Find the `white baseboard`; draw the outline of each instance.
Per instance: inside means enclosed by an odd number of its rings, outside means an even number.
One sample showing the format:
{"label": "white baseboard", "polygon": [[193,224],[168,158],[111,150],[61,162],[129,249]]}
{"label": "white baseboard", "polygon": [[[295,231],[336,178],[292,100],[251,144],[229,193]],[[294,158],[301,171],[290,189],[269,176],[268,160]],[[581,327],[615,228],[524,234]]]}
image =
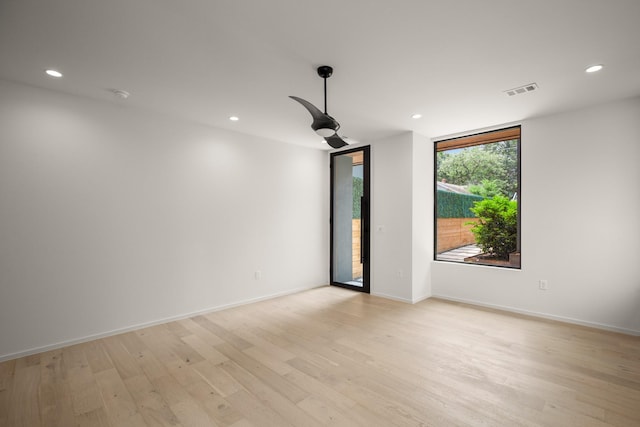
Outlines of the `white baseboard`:
{"label": "white baseboard", "polygon": [[201,310],[177,315],[112,330],[47,345],[33,348],[18,352],[0,355],[0,362],[44,352],[107,337],[141,329],[148,327],[197,316],[257,302],[297,293],[308,290],[326,286],[328,285],[320,285],[311,287],[294,289],[264,296],[240,301],[238,302],[211,307]]}
{"label": "white baseboard", "polygon": [[410,299],[402,298],[377,292],[371,292],[371,295],[374,296],[392,300],[406,303],[411,304],[414,302]]}
{"label": "white baseboard", "polygon": [[428,299],[432,297],[432,295],[425,295],[413,299],[412,302],[414,304],[416,304],[424,300]]}
{"label": "white baseboard", "polygon": [[406,298],[402,298],[382,293],[376,292],[371,292],[371,295],[387,299],[393,300],[410,304],[415,304],[427,299],[431,297],[431,295],[426,295],[419,297],[411,299]]}
{"label": "white baseboard", "polygon": [[640,336],[640,331],[594,322],[587,321],[568,317],[521,309],[513,307],[485,303],[473,300],[464,299],[443,295],[433,295],[430,297],[456,302],[483,307],[521,314],[545,319],[552,320],[604,330],[621,333],[634,336]]}

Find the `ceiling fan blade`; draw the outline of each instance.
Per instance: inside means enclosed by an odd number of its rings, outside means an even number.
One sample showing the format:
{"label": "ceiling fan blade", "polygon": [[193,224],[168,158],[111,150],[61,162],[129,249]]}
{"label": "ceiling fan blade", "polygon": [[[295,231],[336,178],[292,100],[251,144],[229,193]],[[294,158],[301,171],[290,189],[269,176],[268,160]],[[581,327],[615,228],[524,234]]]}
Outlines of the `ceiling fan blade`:
{"label": "ceiling fan blade", "polygon": [[318,131],[318,129],[329,129],[335,132],[339,129],[340,125],[337,121],[327,114],[324,113],[312,104],[309,102],[301,98],[293,96],[288,96],[303,105],[310,113],[313,119],[311,126],[314,131]]}
{"label": "ceiling fan blade", "polygon": [[325,141],[333,148],[338,149],[336,148],[341,148],[347,145],[348,145],[341,137],[336,134],[333,135],[325,138]]}
{"label": "ceiling fan blade", "polygon": [[320,110],[312,104],[309,102],[301,98],[294,96],[288,96],[292,99],[293,99],[303,105],[310,113],[315,121],[316,120],[324,118],[326,115]]}

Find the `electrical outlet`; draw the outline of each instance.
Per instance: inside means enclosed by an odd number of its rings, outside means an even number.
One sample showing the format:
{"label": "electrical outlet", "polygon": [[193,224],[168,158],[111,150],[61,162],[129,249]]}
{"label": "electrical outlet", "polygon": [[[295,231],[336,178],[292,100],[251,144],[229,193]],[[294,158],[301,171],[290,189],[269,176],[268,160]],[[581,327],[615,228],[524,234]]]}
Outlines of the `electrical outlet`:
{"label": "electrical outlet", "polygon": [[397,272],[397,276],[400,278],[403,278],[404,274],[403,270],[401,269],[400,268]]}
{"label": "electrical outlet", "polygon": [[544,279],[540,279],[542,280],[539,280],[539,289],[542,290],[547,290],[549,289],[548,284],[548,280]]}
{"label": "electrical outlet", "polygon": [[260,270],[256,270],[258,271],[255,271],[254,276],[255,280],[260,280],[262,276],[262,274]]}

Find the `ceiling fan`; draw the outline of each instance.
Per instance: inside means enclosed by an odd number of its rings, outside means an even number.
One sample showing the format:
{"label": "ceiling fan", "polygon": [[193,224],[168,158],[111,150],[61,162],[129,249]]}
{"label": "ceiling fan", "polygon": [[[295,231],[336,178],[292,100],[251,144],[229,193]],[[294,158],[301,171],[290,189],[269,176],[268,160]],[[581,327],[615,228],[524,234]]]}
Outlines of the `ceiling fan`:
{"label": "ceiling fan", "polygon": [[334,118],[327,114],[327,79],[333,74],[333,68],[325,65],[317,68],[317,72],[320,77],[324,79],[324,113],[319,109],[309,102],[301,98],[294,96],[288,96],[303,105],[310,113],[313,119],[311,127],[318,135],[322,136],[329,145],[333,148],[340,148],[349,145],[336,133],[341,126]]}

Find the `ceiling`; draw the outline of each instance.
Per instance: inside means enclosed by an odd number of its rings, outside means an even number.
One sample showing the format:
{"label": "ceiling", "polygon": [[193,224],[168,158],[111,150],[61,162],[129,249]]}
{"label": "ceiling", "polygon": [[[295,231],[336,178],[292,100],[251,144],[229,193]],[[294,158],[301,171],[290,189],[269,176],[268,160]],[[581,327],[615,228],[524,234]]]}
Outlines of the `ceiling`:
{"label": "ceiling", "polygon": [[[342,124],[341,134],[364,143],[412,129],[431,138],[573,109],[640,94],[640,0],[405,0],[392,1],[371,0],[45,0],[0,0],[0,78],[30,85],[163,113],[208,125],[317,148],[328,148],[310,128],[311,118],[306,110],[287,95],[297,95],[323,108],[323,83],[314,70],[320,65],[333,65],[335,74],[328,80],[328,112]],[[511,97],[503,91],[534,82],[539,90]],[[119,89],[132,93],[126,101],[117,99],[108,89]],[[52,79],[43,73],[49,67],[65,73],[62,79]],[[583,69],[598,62],[606,66],[599,73],[587,74]],[[241,118],[236,123],[227,120],[232,114]],[[421,119],[411,119],[413,113],[423,114]]]}

